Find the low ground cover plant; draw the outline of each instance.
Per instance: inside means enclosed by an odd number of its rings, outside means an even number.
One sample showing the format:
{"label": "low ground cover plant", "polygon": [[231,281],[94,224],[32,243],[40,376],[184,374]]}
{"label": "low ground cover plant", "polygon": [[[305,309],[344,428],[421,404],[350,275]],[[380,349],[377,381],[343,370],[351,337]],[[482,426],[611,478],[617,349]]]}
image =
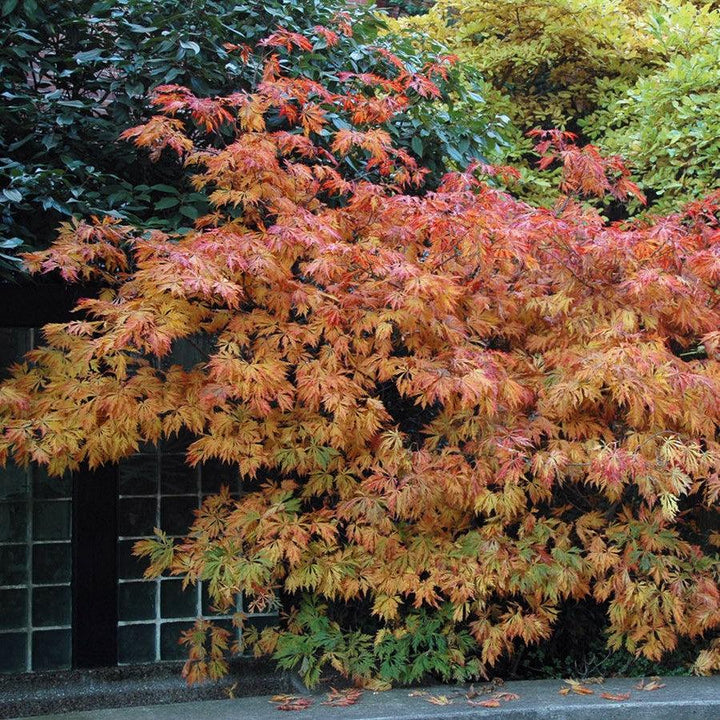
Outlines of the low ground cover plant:
{"label": "low ground cover plant", "polygon": [[[147,231],[109,216],[67,223],[52,248],[25,257],[30,270],[103,285],[98,295],[80,302],[78,320],[44,328],[45,341],[0,387],[0,459],[46,464],[51,474],[117,460],[166,436],[191,434],[187,462],[223,461],[237,468],[246,491],[238,500],[225,491],[207,500],[179,544],[161,533],[136,548],[150,560],[149,576],[169,571],[191,582],[206,580],[215,605],[228,610],[240,591],[251,609],[282,605],[278,626],[244,632],[244,648],[271,655],[313,684],[330,667],[371,688],[435,677],[460,681],[481,676],[521,646],[544,643],[568,605],[586,599],[604,610],[608,646],[658,660],[686,637],[697,642],[696,672],[720,668],[719,444],[720,404],[720,223],[717,193],[687,206],[681,213],[611,224],[588,202],[595,197],[644,200],[619,157],[606,157],[563,131],[536,132],[534,139],[543,167],[561,167],[560,199],[550,209],[522,202],[492,184],[515,170],[475,163],[430,189],[423,185],[427,172],[384,128],[417,94],[434,96],[452,58],[413,71],[382,48],[385,73],[343,73],[339,90],[284,71],[281,52],[304,47],[308,36],[278,29],[258,49],[272,49],[251,89],[208,99],[175,84],[156,88],[152,101],[157,115],[124,134],[156,159],[175,154],[212,205],[186,232]],[[185,673],[191,681],[223,674],[230,644],[227,632],[201,620],[184,638],[190,654]],[[204,360],[191,369],[158,363],[183,338],[204,349]],[[238,47],[239,61],[253,63],[252,55]],[[332,28],[315,31],[335,42]]]}

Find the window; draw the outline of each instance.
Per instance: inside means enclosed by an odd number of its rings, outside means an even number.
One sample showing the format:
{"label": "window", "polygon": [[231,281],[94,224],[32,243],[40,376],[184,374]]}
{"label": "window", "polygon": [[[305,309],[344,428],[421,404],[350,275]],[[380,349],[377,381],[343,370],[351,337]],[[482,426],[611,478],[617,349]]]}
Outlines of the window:
{"label": "window", "polygon": [[[11,463],[0,469],[0,672],[7,673],[158,662],[184,659],[185,651],[178,642],[181,631],[191,626],[198,616],[209,617],[231,630],[231,615],[215,615],[204,587],[182,588],[181,578],[142,579],[146,563],[132,555],[132,545],[159,526],[170,535],[183,537],[204,497],[228,485],[237,497],[241,489],[237,470],[221,463],[209,463],[193,470],[184,461],[186,442],[178,440],[147,448],[116,466],[105,466],[92,471],[87,468],[62,478],[49,478],[40,467],[21,468]],[[36,344],[37,331],[21,327],[0,327],[0,377],[7,375],[7,369]],[[200,360],[202,340],[177,346],[168,362],[190,365]],[[275,618],[275,613],[254,614],[250,621],[262,626]]]}
{"label": "window", "polygon": [[164,443],[157,449],[151,448],[122,462],[119,469],[118,532],[118,664],[130,664],[184,659],[185,652],[178,642],[180,633],[191,626],[198,616],[215,618],[222,625],[231,629],[231,616],[214,614],[204,587],[198,586],[182,589],[182,580],[171,576],[147,581],[142,577],[146,562],[133,556],[132,548],[137,540],[152,535],[153,527],[160,527],[170,536],[182,537],[191,523],[194,510],[199,507],[204,497],[217,491],[223,483],[239,494],[239,478],[236,470],[226,465],[207,464],[201,468],[190,468],[184,461],[184,445],[179,442]]}
{"label": "window", "polygon": [[[8,463],[0,472],[0,648],[0,672],[19,672],[67,668],[71,666],[72,624],[71,578],[72,574],[71,535],[72,507],[70,477],[49,479],[39,467],[24,468]],[[33,346],[35,332],[29,328],[0,328],[0,368],[5,368]]]}

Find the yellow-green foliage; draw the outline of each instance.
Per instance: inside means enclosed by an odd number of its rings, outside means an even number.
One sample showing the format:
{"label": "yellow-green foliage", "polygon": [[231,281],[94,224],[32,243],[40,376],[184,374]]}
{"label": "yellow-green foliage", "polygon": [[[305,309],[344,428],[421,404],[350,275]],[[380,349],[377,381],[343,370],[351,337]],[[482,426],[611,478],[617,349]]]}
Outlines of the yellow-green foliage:
{"label": "yellow-green foliage", "polygon": [[652,210],[665,212],[676,208],[684,201],[701,196],[720,185],[720,41],[711,46],[688,57],[678,56],[663,69],[639,80],[627,91],[618,95],[587,121],[585,132],[607,151],[623,155],[631,162],[640,184],[653,202]]}
{"label": "yellow-green foliage", "polygon": [[475,67],[500,90],[510,96],[514,105],[513,119],[522,126],[547,125],[563,125],[567,120],[594,107],[596,77],[637,78],[652,55],[653,37],[642,29],[642,7],[629,0],[440,0],[427,15],[398,21],[402,25],[415,27],[451,46],[462,59]]}
{"label": "yellow-green foliage", "polygon": [[[494,85],[495,95],[485,94],[491,107],[510,118],[520,132],[536,126],[581,127],[584,135],[607,151],[627,157],[651,200],[652,209],[668,211],[684,199],[695,197],[718,185],[720,174],[720,90],[720,9],[720,2],[704,3],[699,0],[528,0],[440,0],[425,16],[395,20],[395,29],[420,31],[424,37],[442,40],[466,63]],[[524,170],[519,192],[537,202],[548,203],[552,197],[533,168],[528,143],[515,137],[507,155]]]}
{"label": "yellow-green foliage", "polygon": [[396,20],[396,27],[416,29],[449,45],[464,61],[480,71],[494,86],[511,100],[511,117],[520,127],[545,126],[562,126],[593,111],[601,100],[603,83],[617,83],[626,88],[639,78],[658,69],[679,53],[686,55],[702,46],[714,21],[710,9],[678,0],[663,0],[649,3],[636,0],[440,0],[425,16]]}

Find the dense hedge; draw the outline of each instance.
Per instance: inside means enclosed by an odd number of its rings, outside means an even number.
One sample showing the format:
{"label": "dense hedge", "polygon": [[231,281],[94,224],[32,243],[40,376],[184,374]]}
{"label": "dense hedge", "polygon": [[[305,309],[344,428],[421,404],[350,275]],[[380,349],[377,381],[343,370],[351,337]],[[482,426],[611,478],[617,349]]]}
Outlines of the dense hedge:
{"label": "dense hedge", "polygon": [[687,199],[695,198],[720,185],[720,34],[720,22],[715,40],[711,45],[686,57],[676,56],[661,69],[641,78],[624,92],[609,87],[607,104],[582,124],[586,133],[609,152],[619,153],[631,159],[641,185],[653,200],[654,210],[669,211]]}

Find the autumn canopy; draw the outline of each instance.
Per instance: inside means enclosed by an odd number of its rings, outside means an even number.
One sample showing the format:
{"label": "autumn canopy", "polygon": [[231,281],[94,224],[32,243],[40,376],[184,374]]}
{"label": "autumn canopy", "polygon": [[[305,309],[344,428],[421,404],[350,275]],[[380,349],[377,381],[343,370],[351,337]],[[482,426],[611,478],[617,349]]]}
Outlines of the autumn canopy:
{"label": "autumn canopy", "polygon": [[[610,645],[658,659],[684,636],[704,639],[696,667],[702,673],[720,667],[720,648],[710,642],[720,626],[720,535],[707,530],[717,524],[720,493],[720,231],[717,195],[690,205],[682,213],[621,224],[608,222],[593,205],[594,198],[640,196],[620,158],[605,158],[593,147],[578,148],[569,133],[545,132],[536,137],[544,165],[563,168],[562,197],[553,208],[533,207],[498,189],[496,178],[511,183],[514,170],[478,164],[446,177],[436,191],[423,188],[424,172],[406,151],[394,147],[384,124],[416,95],[433,96],[452,57],[414,73],[387,53],[385,76],[346,73],[343,95],[287,72],[271,53],[254,90],[208,100],[178,86],[160,86],[151,99],[158,115],[124,135],[157,157],[170,152],[182,157],[197,189],[208,192],[214,208],[182,236],[130,227],[110,217],[68,223],[51,249],[27,256],[31,270],[99,284],[98,296],[81,301],[77,321],[44,328],[45,341],[0,389],[0,459],[46,463],[52,473],[119,460],[145,443],[178,433],[192,435],[186,459],[194,465],[215,458],[238,468],[247,492],[238,500],[225,493],[207,500],[181,544],[161,535],[137,548],[152,559],[151,570],[209,581],[215,603],[227,609],[240,591],[255,608],[283,602],[280,625],[244,636],[257,653],[269,653],[313,683],[328,665],[362,682],[405,682],[431,675],[461,680],[479,676],[520,645],[547,639],[565,602],[591,598],[607,610]],[[190,679],[222,674],[228,635],[202,621],[187,637]],[[182,338],[204,350],[203,361],[191,368],[159,363]],[[309,40],[281,29],[262,48],[293,50]],[[328,123],[329,111],[344,117],[344,123]]]}

